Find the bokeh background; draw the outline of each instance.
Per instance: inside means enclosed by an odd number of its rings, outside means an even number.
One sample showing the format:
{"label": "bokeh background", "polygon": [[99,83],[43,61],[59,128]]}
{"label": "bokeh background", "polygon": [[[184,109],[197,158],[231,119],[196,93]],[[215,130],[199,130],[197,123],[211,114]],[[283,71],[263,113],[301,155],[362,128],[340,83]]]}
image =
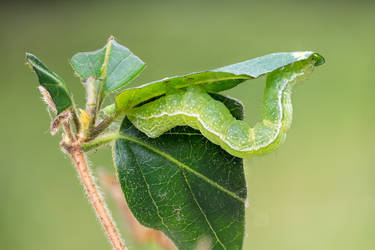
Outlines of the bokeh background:
{"label": "bokeh background", "polygon": [[[50,119],[38,93],[36,78],[24,64],[24,55],[26,51],[36,54],[52,69],[65,79],[77,100],[83,99],[84,93],[80,82],[75,78],[68,62],[71,56],[78,51],[90,51],[102,47],[111,34],[148,64],[148,68],[133,82],[132,86],[168,76],[215,68],[273,52],[285,51],[314,50],[325,56],[327,63],[316,70],[309,80],[297,86],[293,97],[295,114],[293,125],[286,142],[278,151],[266,156],[246,159],[246,173],[250,205],[246,210],[247,222],[244,250],[277,250],[370,250],[375,249],[375,155],[374,147],[375,99],[374,67],[375,63],[375,1],[130,1],[24,1],[0,2],[0,115],[0,249],[9,250],[111,249],[82,191],[74,169],[58,148],[59,136],[51,137],[48,132]],[[251,123],[260,118],[261,102],[264,80],[249,81],[226,93],[242,100],[246,106],[246,119]],[[114,172],[109,148],[90,156],[96,174],[101,169]],[[119,226],[131,249],[152,249],[133,242],[129,235],[129,229],[108,194],[107,199]]]}

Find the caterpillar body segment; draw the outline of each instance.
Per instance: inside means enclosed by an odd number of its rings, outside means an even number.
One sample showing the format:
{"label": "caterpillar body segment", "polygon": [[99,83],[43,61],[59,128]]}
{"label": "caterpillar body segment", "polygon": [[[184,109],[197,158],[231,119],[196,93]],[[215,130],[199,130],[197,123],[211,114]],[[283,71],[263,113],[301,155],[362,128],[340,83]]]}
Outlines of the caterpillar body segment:
{"label": "caterpillar body segment", "polygon": [[150,137],[154,138],[159,136],[176,126],[189,126],[200,131],[208,140],[220,146],[229,153],[238,157],[245,158],[254,155],[263,154],[273,150],[279,146],[285,139],[286,132],[290,127],[292,120],[292,109],[291,98],[292,88],[297,80],[304,77],[308,73],[312,71],[314,64],[314,60],[306,60],[297,62],[275,71],[268,74],[267,77],[263,100],[262,109],[263,120],[251,127],[244,121],[235,119],[227,108],[223,103],[212,98],[202,87],[196,86],[191,86],[184,90],[180,90],[162,97],[154,101],[132,109],[127,114],[128,118],[138,129],[146,134]]}

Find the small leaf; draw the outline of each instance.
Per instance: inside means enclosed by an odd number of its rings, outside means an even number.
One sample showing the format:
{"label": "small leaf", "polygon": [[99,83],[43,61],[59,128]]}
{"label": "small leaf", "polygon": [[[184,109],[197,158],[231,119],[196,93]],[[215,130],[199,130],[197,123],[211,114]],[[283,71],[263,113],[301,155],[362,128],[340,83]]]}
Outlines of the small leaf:
{"label": "small leaf", "polygon": [[[211,249],[241,249],[244,235],[244,205],[246,197],[246,186],[242,159],[234,157],[224,151],[218,146],[210,142],[197,131],[187,127],[178,127],[155,139],[149,138],[138,130],[125,118],[120,130],[121,138],[116,141],[114,149],[115,162],[117,167],[120,183],[130,209],[141,224],[164,232],[175,244],[180,249],[194,249],[201,240],[211,243]],[[214,98],[223,102],[237,119],[242,119],[242,105],[234,100],[213,93]]]}
{"label": "small leaf", "polygon": [[127,48],[119,44],[111,37],[105,47],[93,52],[80,52],[73,56],[71,60],[71,65],[80,78],[84,81],[90,77],[103,80],[104,85],[102,91],[104,95],[122,87],[136,77],[145,67],[145,63],[136,56]]}
{"label": "small leaf", "polygon": [[72,106],[71,96],[62,78],[55,73],[48,69],[48,67],[41,62],[37,57],[29,53],[26,53],[26,59],[27,63],[31,65],[38,77],[40,85],[44,87],[48,92],[54,103],[58,114],[62,113],[64,111],[68,108]]}
{"label": "small leaf", "polygon": [[81,126],[80,133],[83,138],[86,134],[89,128],[89,126],[91,118],[86,112],[85,110],[79,109],[80,111],[80,122]]}
{"label": "small leaf", "polygon": [[51,124],[50,131],[51,135],[55,135],[58,131],[63,123],[67,121],[71,118],[71,113],[68,109],[67,111],[63,112],[55,117]]}
{"label": "small leaf", "polygon": [[138,104],[154,97],[162,95],[166,93],[168,88],[183,88],[192,85],[202,85],[210,92],[218,92],[232,88],[246,80],[258,78],[268,73],[295,62],[308,59],[312,56],[315,60],[315,67],[324,63],[324,58],[318,54],[310,51],[303,52],[288,52],[271,54],[212,70],[188,74],[183,76],[176,76],[167,78],[146,84],[138,87],[127,89],[116,97],[116,107],[119,113],[131,108]]}

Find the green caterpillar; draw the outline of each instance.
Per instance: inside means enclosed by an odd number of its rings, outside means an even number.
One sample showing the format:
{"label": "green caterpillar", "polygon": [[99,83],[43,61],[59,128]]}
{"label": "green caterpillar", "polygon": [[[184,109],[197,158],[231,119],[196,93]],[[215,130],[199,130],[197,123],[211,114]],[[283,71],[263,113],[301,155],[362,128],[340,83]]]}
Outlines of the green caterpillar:
{"label": "green caterpillar", "polygon": [[254,155],[264,154],[275,149],[284,141],[287,131],[290,127],[292,120],[292,109],[291,98],[292,88],[296,81],[306,77],[313,69],[315,63],[313,59],[307,59],[284,67],[272,72],[267,75],[266,84],[263,100],[262,110],[263,120],[251,127],[245,122],[234,118],[224,104],[215,100],[201,86],[190,86],[183,90],[177,90],[173,93],[170,93],[156,100],[130,110],[127,114],[128,117],[135,127],[150,137],[154,138],[159,136],[176,126],[189,126],[200,131],[209,140],[218,145],[231,154],[238,157],[245,158]]}

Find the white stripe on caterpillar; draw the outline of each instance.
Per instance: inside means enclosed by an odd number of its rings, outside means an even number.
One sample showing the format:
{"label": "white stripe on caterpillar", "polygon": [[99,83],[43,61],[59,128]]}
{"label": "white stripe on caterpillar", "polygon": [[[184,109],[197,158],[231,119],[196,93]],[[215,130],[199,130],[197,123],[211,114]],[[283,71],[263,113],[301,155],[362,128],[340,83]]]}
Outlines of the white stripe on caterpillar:
{"label": "white stripe on caterpillar", "polygon": [[267,75],[266,86],[263,99],[263,120],[255,124],[253,128],[243,121],[234,118],[224,104],[219,101],[214,100],[203,88],[198,86],[191,86],[186,89],[178,90],[174,93],[168,94],[156,100],[130,110],[127,114],[130,121],[141,131],[150,137],[154,138],[159,136],[176,126],[189,126],[199,130],[208,139],[212,142],[220,146],[229,153],[235,156],[243,158],[256,154],[262,154],[275,149],[284,141],[287,131],[290,127],[292,119],[291,90],[296,80],[301,78],[312,71],[314,63],[313,59],[300,61],[270,73]]}

